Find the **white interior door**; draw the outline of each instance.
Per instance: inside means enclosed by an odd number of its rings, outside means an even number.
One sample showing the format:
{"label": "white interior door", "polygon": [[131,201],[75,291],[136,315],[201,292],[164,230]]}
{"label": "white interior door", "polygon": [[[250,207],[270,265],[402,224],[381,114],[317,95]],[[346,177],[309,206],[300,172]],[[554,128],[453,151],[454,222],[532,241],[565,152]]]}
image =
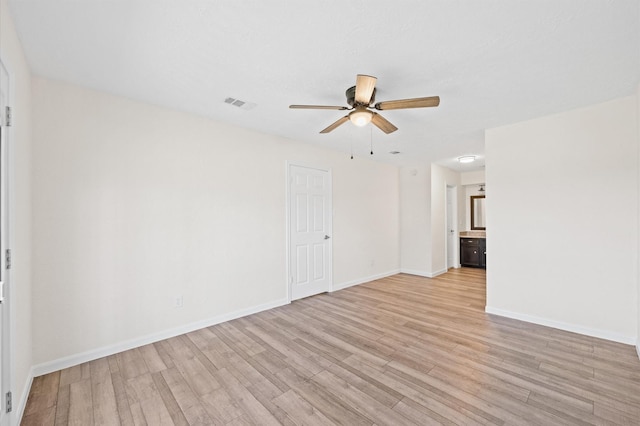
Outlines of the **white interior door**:
{"label": "white interior door", "polygon": [[291,301],[332,290],[332,199],[331,176],[330,171],[304,167],[295,165],[289,165],[289,219],[290,291]]}
{"label": "white interior door", "polygon": [[11,360],[9,330],[10,297],[8,265],[5,255],[8,245],[8,205],[7,201],[8,179],[8,135],[6,108],[9,104],[9,75],[4,65],[0,59],[0,301],[0,419],[0,426],[9,424],[9,407],[7,403],[6,396],[10,389],[11,379],[10,375],[11,369]]}
{"label": "white interior door", "polygon": [[456,232],[456,226],[455,214],[456,206],[454,202],[455,198],[455,188],[451,187],[447,187],[446,196],[446,219],[447,243],[446,241],[447,249],[447,268],[455,267],[455,250],[456,246],[455,242]]}

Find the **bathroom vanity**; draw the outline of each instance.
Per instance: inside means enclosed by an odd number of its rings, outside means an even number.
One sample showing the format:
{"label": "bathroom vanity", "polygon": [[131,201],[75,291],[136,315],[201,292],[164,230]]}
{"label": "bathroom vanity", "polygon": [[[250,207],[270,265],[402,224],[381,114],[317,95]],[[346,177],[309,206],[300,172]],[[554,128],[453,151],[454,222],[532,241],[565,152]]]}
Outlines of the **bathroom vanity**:
{"label": "bathroom vanity", "polygon": [[486,238],[478,238],[460,237],[460,261],[462,266],[476,267],[481,268],[486,268]]}

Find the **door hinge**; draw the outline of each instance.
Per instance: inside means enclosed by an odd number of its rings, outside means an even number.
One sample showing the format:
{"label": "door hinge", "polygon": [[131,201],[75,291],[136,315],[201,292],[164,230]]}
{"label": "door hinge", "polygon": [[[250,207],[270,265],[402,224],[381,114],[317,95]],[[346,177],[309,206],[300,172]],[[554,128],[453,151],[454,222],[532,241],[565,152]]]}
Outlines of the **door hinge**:
{"label": "door hinge", "polygon": [[12,392],[7,392],[6,395],[6,413],[10,413],[12,410]]}
{"label": "door hinge", "polygon": [[11,269],[11,250],[9,249],[7,249],[5,253],[5,266],[7,270]]}
{"label": "door hinge", "polygon": [[13,126],[12,125],[12,109],[10,106],[6,106],[5,115],[5,122],[7,127]]}

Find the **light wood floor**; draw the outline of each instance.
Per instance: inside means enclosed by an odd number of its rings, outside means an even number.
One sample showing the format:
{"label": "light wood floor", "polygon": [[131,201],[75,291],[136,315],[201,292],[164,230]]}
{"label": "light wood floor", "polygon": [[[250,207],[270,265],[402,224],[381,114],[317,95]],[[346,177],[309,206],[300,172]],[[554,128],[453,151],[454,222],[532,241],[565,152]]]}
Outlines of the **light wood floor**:
{"label": "light wood floor", "polygon": [[213,425],[342,424],[347,425],[460,424],[556,425],[569,424],[640,424],[640,363],[633,347],[485,314],[485,271],[464,268],[430,279],[402,274],[337,292],[304,299],[279,308],[201,330],[36,378],[33,384],[23,419],[23,425],[145,425]]}

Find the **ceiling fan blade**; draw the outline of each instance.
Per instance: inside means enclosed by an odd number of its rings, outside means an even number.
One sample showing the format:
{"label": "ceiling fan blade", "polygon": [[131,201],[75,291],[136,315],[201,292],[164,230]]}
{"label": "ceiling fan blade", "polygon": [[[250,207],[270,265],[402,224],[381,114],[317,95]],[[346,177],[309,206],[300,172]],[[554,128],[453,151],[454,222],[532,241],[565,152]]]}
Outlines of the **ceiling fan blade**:
{"label": "ceiling fan blade", "polygon": [[290,105],[289,108],[292,109],[311,109],[332,110],[346,110],[350,108],[348,108],[344,106],[335,106],[313,105]]}
{"label": "ceiling fan blade", "polygon": [[360,104],[369,105],[374,91],[377,79],[378,78],[366,75],[357,75],[355,94],[355,102]]}
{"label": "ceiling fan blade", "polygon": [[380,110],[405,109],[412,108],[435,107],[439,105],[440,101],[439,96],[435,96],[431,97],[426,97],[409,99],[389,101],[379,102],[375,104],[375,109]]}
{"label": "ceiling fan blade", "polygon": [[349,117],[348,115],[341,118],[326,128],[319,132],[322,134],[325,133],[328,133],[332,131],[336,128],[348,121],[349,121]]}
{"label": "ceiling fan blade", "polygon": [[381,130],[385,133],[389,134],[399,129],[379,114],[374,112],[372,118],[371,122]]}

